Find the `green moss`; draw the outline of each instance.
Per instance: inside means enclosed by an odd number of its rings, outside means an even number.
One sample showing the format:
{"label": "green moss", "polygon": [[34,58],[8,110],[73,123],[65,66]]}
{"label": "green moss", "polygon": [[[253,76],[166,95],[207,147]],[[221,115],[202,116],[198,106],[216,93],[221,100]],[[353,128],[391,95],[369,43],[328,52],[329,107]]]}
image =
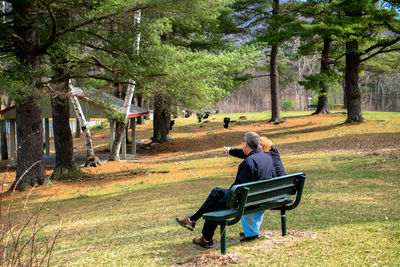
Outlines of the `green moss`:
{"label": "green moss", "polygon": [[78,168],[74,169],[68,169],[58,168],[53,171],[53,172],[50,178],[51,180],[60,181],[80,181],[94,179],[94,177],[89,175]]}

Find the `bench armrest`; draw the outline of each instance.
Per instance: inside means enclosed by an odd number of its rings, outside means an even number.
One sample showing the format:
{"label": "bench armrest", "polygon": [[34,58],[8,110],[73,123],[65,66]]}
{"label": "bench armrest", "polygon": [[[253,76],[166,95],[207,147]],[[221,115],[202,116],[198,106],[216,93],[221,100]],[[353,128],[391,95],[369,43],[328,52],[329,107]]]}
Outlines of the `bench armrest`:
{"label": "bench armrest", "polygon": [[305,181],[306,175],[303,173],[300,177],[298,192],[297,192],[295,201],[290,205],[285,207],[285,210],[291,210],[297,207],[300,202],[302,195],[302,193]]}
{"label": "bench armrest", "polygon": [[249,189],[250,188],[244,187],[242,189],[243,191],[241,195],[239,209],[238,207],[238,212],[234,218],[226,221],[226,225],[232,225],[237,223],[241,218],[243,216],[247,200]]}

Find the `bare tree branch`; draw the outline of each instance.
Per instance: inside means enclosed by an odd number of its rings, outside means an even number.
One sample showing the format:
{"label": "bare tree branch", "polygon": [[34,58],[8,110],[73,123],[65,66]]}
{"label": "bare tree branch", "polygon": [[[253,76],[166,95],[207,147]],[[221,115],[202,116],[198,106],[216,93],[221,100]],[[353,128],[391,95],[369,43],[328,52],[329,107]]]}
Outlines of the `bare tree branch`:
{"label": "bare tree branch", "polygon": [[360,60],[362,62],[366,61],[375,56],[379,54],[391,52],[398,51],[400,51],[400,48],[395,48],[386,50],[385,51],[383,47],[382,49],[374,53],[367,57]]}
{"label": "bare tree branch", "polygon": [[56,23],[56,19],[53,12],[48,4],[40,0],[39,2],[44,6],[45,6],[49,13],[51,21],[52,27],[51,26],[51,31],[45,43],[40,47],[39,46],[38,52],[39,54],[44,53],[47,49],[56,39],[57,27]]}
{"label": "bare tree branch", "polygon": [[5,25],[0,23],[0,29],[10,36],[11,37],[18,40],[22,41],[24,39],[18,35],[8,27],[4,26]]}
{"label": "bare tree branch", "polygon": [[97,21],[101,21],[101,20],[109,18],[115,16],[135,11],[146,9],[150,7],[151,6],[141,6],[143,7],[138,7],[132,8],[117,12],[112,13],[97,17],[95,17],[86,21],[80,23],[71,27],[56,34],[57,37],[73,31],[85,26],[93,23]]}
{"label": "bare tree branch", "polygon": [[378,43],[372,46],[365,50],[363,51],[365,52],[360,55],[365,55],[370,52],[381,47],[385,48],[386,47],[390,46],[400,41],[400,36],[396,37],[396,38],[389,41]]}

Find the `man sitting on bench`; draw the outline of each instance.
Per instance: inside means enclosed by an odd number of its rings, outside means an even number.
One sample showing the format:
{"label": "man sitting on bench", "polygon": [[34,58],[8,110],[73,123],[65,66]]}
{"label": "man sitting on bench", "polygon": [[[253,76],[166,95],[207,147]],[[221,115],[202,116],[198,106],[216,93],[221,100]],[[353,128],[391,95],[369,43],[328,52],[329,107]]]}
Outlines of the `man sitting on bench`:
{"label": "man sitting on bench", "polygon": [[[241,219],[243,229],[243,233],[240,233],[240,241],[250,241],[259,237],[259,231],[261,224],[263,220],[264,211],[260,211],[252,214],[243,215]],[[279,154],[278,150],[272,146],[272,141],[266,137],[260,137],[260,147],[262,151],[270,155],[273,161],[273,165],[277,177],[286,175],[286,173]],[[225,151],[229,154],[235,157],[241,158],[243,159],[247,157],[244,153],[242,149],[231,148],[229,147],[224,147]]]}
{"label": "man sitting on bench", "polygon": [[[231,186],[261,180],[269,179],[276,176],[275,170],[271,156],[263,152],[260,148],[260,136],[254,132],[248,132],[243,135],[242,144],[242,149],[246,157],[239,166],[235,181]],[[226,205],[229,189],[215,187],[211,192],[199,210],[193,215],[189,217],[179,217],[175,220],[182,226],[193,231],[197,220],[201,218],[204,213],[226,209]],[[204,224],[201,238],[193,238],[193,243],[200,246],[208,248],[213,246],[213,241],[212,239],[217,225],[209,223],[206,219]]]}

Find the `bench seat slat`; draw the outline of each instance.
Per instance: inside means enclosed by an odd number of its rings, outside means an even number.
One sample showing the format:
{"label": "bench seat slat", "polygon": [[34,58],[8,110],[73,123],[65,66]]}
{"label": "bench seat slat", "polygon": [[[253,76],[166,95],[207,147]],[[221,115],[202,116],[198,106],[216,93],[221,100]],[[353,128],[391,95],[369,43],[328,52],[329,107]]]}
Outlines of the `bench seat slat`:
{"label": "bench seat slat", "polygon": [[[264,203],[260,205],[253,205],[250,207],[246,207],[244,214],[250,214],[259,211],[270,209],[294,202],[292,198],[288,196],[288,197],[275,200],[276,201],[271,201],[267,203]],[[212,222],[224,222],[228,219],[235,217],[238,211],[239,210],[233,209],[229,209],[231,210],[222,210],[211,212],[210,212],[203,214],[203,218]]]}
{"label": "bench seat slat", "polygon": [[278,191],[284,189],[288,189],[288,188],[292,189],[293,192],[293,187],[296,185],[293,183],[290,184],[278,185],[274,187],[266,188],[265,187],[255,188],[249,187],[250,191],[248,195],[248,197],[255,195],[263,194],[275,191]]}
{"label": "bench seat slat", "polygon": [[274,203],[280,199],[285,198],[290,198],[290,194],[276,194],[278,195],[266,196],[258,196],[255,198],[248,200],[246,204],[246,207],[249,207],[259,205],[270,202],[274,202]]}

